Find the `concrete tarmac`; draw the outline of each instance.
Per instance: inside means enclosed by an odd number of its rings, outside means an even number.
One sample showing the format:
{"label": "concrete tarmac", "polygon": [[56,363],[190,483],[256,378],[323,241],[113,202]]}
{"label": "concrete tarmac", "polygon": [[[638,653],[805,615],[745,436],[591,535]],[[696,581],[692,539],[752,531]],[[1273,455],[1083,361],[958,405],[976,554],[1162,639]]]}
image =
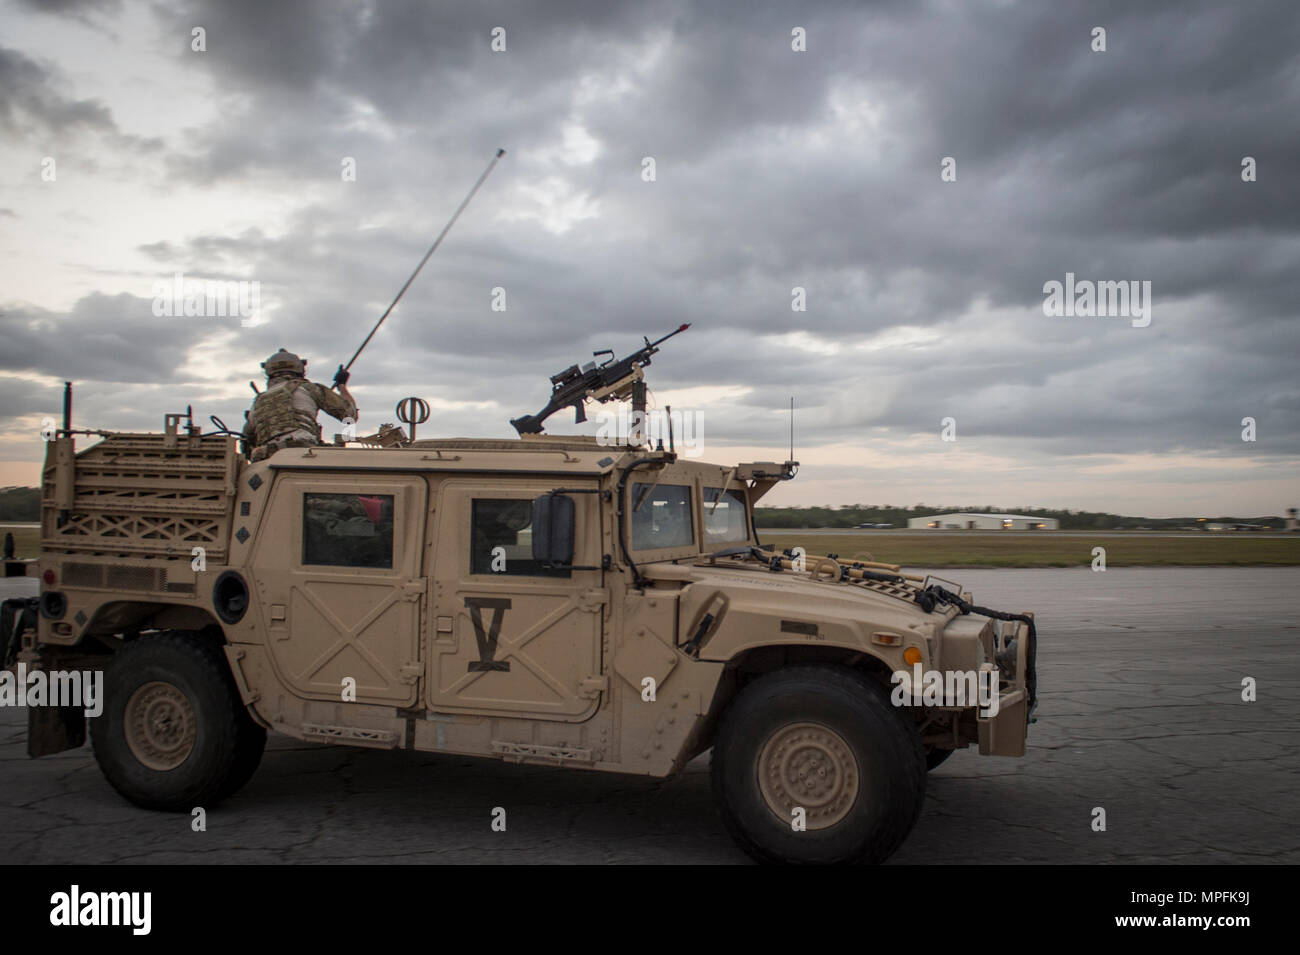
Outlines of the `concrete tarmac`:
{"label": "concrete tarmac", "polygon": [[[1039,711],[1024,759],[984,757],[962,750],[930,775],[925,811],[892,864],[997,863],[1300,863],[1300,763],[1295,744],[1296,713],[1300,703],[1300,568],[1115,568],[1102,573],[1081,569],[940,571],[973,591],[976,602],[999,609],[1035,611],[1039,625]],[[190,816],[145,812],[123,801],[101,777],[88,747],[35,761],[25,756],[25,709],[0,708],[0,816],[8,863],[745,863],[712,808],[706,754],[675,779],[661,781],[426,754],[348,749],[272,737],[263,764],[246,788],[207,815],[207,832],[193,832]],[[507,810],[506,832],[490,829],[494,807]],[[1256,680],[1258,701],[1242,702],[1242,680]],[[1096,808],[1105,810],[1106,831],[1092,830]],[[1,581],[6,596],[34,581]]]}

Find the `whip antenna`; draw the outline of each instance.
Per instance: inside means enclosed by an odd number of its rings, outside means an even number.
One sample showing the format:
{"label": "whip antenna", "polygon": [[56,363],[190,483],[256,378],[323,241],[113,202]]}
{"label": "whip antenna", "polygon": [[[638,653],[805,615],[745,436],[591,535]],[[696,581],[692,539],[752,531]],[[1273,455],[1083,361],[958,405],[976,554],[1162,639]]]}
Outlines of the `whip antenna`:
{"label": "whip antenna", "polygon": [[505,153],[505,149],[498,149],[495,155],[422,258],[415,269],[351,358],[342,369],[347,372],[353,364],[418,275],[426,263],[438,247],[493,169],[498,161]]}

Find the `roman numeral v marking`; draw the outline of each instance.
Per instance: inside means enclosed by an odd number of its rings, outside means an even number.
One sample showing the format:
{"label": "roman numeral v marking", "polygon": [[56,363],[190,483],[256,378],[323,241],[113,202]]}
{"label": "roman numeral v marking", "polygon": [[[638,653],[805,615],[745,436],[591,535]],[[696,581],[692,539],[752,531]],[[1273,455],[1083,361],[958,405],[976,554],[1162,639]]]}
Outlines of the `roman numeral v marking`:
{"label": "roman numeral v marking", "polygon": [[[510,671],[509,661],[494,660],[505,611],[513,606],[509,598],[465,597],[465,605],[469,610],[474,629],[480,658],[478,661],[469,661],[468,672],[497,671]],[[482,614],[482,609],[489,609],[493,611],[489,627],[485,629]]]}

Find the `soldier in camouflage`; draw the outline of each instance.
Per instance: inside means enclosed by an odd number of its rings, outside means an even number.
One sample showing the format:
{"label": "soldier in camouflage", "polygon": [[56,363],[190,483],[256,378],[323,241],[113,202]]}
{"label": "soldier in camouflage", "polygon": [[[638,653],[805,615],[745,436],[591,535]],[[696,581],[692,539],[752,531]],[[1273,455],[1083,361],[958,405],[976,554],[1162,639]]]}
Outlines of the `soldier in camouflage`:
{"label": "soldier in camouflage", "polygon": [[356,402],[346,386],[349,375],[341,366],[335,377],[337,392],[305,378],[306,361],[282,348],[261,364],[268,378],[267,388],[255,398],[244,429],[244,437],[251,461],[260,461],[285,447],[307,447],[323,444],[317,414],[321,410],[341,421],[356,421],[358,413]]}

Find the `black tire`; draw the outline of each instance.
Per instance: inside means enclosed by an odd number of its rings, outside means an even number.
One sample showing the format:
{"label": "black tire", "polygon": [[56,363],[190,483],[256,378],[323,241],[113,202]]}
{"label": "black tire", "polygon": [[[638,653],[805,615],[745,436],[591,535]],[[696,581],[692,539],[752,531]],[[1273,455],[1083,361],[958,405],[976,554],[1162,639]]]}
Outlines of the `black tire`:
{"label": "black tire", "polygon": [[926,761],[927,749],[920,741],[920,727],[909,708],[896,706],[892,702],[888,691],[873,683],[872,685],[885,694],[890,709],[898,719],[902,727],[902,733],[907,743],[906,749],[918,779],[920,793],[915,802],[914,811],[909,824],[909,831],[919,818],[923,809],[925,788],[927,784],[925,778],[928,771],[928,766]]}
{"label": "black tire", "polygon": [[950,749],[942,749],[931,746],[927,746],[925,753],[925,758],[927,771],[933,770],[946,761],[956,750]]}
{"label": "black tire", "polygon": [[236,742],[235,761],[230,774],[217,799],[223,800],[236,793],[246,785],[255,773],[259,766],[264,753],[267,737],[267,731],[249,716],[241,703],[244,718]]}
{"label": "black tire", "polygon": [[[94,755],[108,781],[123,797],[144,808],[168,811],[186,811],[213,806],[245,784],[260,762],[266,731],[252,720],[240,698],[220,645],[205,636],[178,631],[137,638],[118,651],[105,669],[104,711],[90,722]],[[141,738],[151,738],[143,726],[153,726],[163,740],[181,740],[169,751],[151,751]],[[160,722],[146,717],[161,709],[165,718]],[[145,702],[152,698],[163,699],[153,710]],[[132,706],[131,730],[127,725],[128,703]]]}
{"label": "black tire", "polygon": [[[900,718],[883,687],[855,671],[840,667],[798,666],[769,673],[746,686],[723,714],[714,744],[711,767],[713,794],[727,829],[743,850],[760,862],[807,864],[880,863],[897,850],[910,832],[923,806],[926,781],[924,755],[914,721]],[[842,764],[854,772],[857,786],[832,790],[840,794],[815,811],[825,813],[821,819],[809,818],[807,829],[798,832],[765,794],[760,779],[760,762],[766,749],[776,746],[774,761],[780,760],[781,740],[788,740],[791,757],[780,772],[769,762],[773,785],[794,787],[805,780],[782,779],[809,752],[822,759],[828,753],[798,736],[806,724],[815,734],[830,730],[853,759]],[[830,761],[832,778],[847,780],[849,774],[835,769]]]}

